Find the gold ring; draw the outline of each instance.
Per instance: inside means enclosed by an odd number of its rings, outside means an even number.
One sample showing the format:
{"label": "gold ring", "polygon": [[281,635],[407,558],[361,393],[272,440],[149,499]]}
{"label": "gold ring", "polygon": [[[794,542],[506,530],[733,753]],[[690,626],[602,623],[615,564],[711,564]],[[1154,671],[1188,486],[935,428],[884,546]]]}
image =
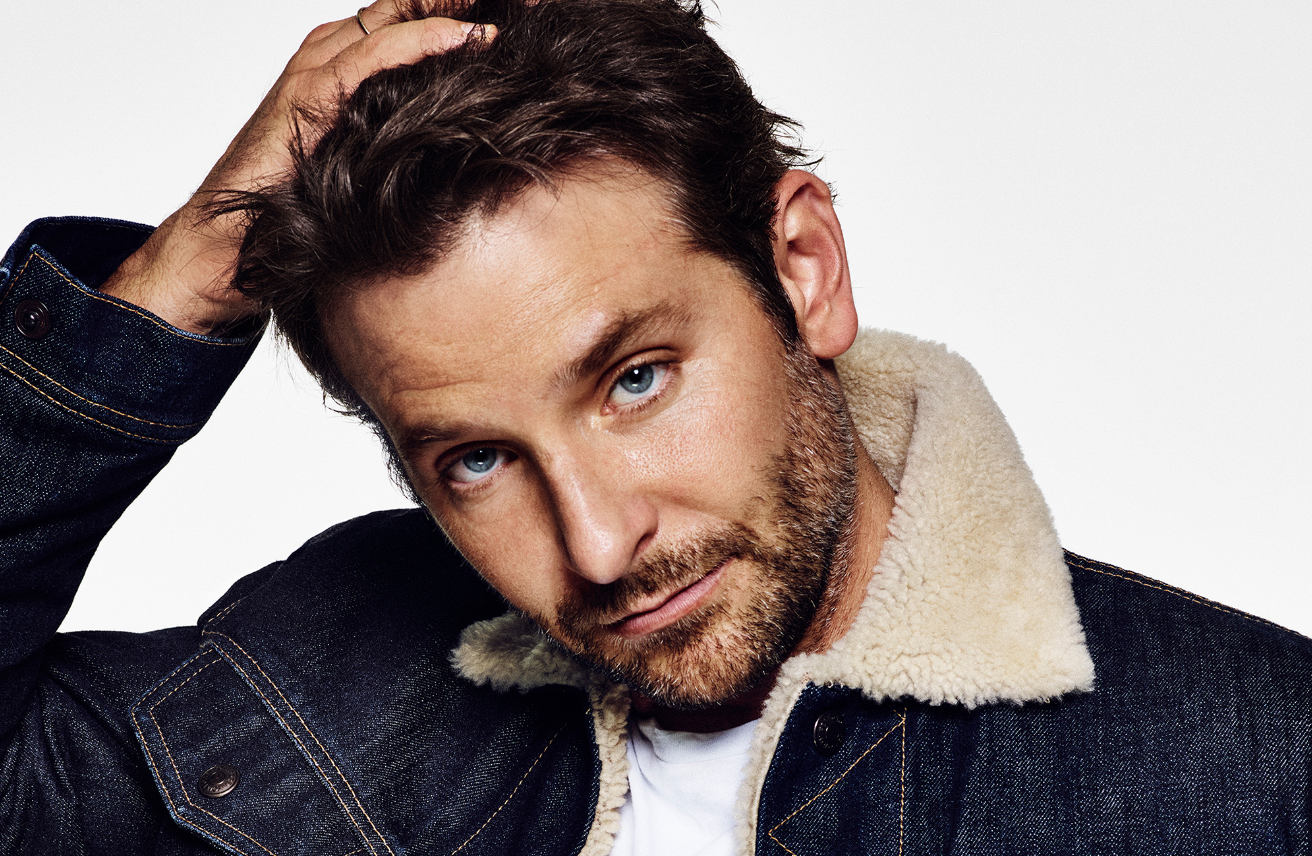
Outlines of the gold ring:
{"label": "gold ring", "polygon": [[367,28],[362,19],[361,14],[367,7],[362,7],[356,12],[355,19],[360,28],[363,32],[366,37],[371,34],[369,29]]}

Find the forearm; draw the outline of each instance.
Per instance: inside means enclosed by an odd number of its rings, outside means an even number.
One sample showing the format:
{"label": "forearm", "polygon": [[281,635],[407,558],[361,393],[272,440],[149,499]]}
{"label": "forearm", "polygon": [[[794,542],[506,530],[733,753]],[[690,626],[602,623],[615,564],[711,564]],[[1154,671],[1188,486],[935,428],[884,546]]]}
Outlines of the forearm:
{"label": "forearm", "polygon": [[0,496],[0,733],[7,731],[22,707],[43,646],[51,639],[70,602],[95,547],[120,514],[170,458],[176,446],[197,432],[251,352],[256,335],[222,339],[184,333],[136,306],[102,294],[96,288],[148,236],[149,229],[118,223],[87,221],[38,221],[20,238],[0,266],[0,459],[6,483]]}

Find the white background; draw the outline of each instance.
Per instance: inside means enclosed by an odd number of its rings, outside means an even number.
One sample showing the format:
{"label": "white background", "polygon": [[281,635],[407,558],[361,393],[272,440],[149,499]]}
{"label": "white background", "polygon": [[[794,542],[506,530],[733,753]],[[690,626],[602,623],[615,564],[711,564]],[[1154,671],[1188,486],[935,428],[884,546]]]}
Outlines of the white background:
{"label": "white background", "polygon": [[[974,362],[1009,416],[1070,549],[1154,576],[1312,634],[1312,566],[1304,546],[1312,517],[1308,323],[1312,315],[1312,3],[1281,0],[1218,2],[875,2],[722,0],[717,31],[768,105],[805,123],[807,143],[826,155],[821,174],[838,189],[863,321],[945,342]],[[186,199],[312,25],[354,11],[322,0],[104,3],[66,0],[45,4],[6,4],[7,37],[0,58],[1,233],[11,236],[36,216],[80,213],[157,222]],[[143,629],[190,622],[237,577],[287,553],[307,537],[340,519],[403,501],[386,480],[380,452],[366,432],[324,410],[312,385],[277,350],[264,346],[202,435],[184,447],[103,544],[65,627]]]}

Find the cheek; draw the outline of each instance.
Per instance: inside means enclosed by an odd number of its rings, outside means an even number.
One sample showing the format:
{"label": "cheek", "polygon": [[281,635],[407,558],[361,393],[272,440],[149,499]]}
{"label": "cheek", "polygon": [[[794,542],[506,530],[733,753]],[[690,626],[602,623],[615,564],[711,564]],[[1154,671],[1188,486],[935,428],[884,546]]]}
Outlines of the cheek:
{"label": "cheek", "polygon": [[[627,462],[652,489],[652,498],[663,504],[662,519],[673,524],[670,515],[686,510],[732,520],[742,514],[744,507],[767,490],[763,482],[770,477],[773,458],[784,449],[785,437],[783,409],[786,405],[786,390],[772,379],[760,378],[744,385],[742,376],[736,374],[725,382],[707,383],[687,392],[683,401],[652,424],[639,443],[631,444]],[[754,395],[743,395],[740,388],[755,389]]]}

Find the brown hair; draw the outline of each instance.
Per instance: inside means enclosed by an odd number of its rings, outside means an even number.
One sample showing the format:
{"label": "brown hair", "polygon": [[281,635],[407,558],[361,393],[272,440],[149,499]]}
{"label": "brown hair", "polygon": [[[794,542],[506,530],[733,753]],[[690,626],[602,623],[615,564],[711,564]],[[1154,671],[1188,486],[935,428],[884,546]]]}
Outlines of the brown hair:
{"label": "brown hair", "polygon": [[285,180],[254,193],[230,195],[219,207],[250,218],[233,285],[271,313],[282,335],[329,395],[382,434],[376,419],[346,382],[323,338],[322,313],[337,289],[383,277],[422,273],[454,243],[470,215],[490,215],[529,183],[546,183],[587,159],[618,156],[662,181],[690,243],[736,267],[786,341],[798,337],[793,310],[776,276],[771,239],[775,185],[787,169],[804,161],[804,152],[790,141],[796,124],[759,104],[733,61],[708,36],[700,3],[675,0],[481,0],[454,12],[436,0],[411,0],[400,16],[405,19],[441,14],[498,26],[498,37],[372,75],[331,114],[302,117],[323,131],[313,146],[294,146],[294,171]]}

